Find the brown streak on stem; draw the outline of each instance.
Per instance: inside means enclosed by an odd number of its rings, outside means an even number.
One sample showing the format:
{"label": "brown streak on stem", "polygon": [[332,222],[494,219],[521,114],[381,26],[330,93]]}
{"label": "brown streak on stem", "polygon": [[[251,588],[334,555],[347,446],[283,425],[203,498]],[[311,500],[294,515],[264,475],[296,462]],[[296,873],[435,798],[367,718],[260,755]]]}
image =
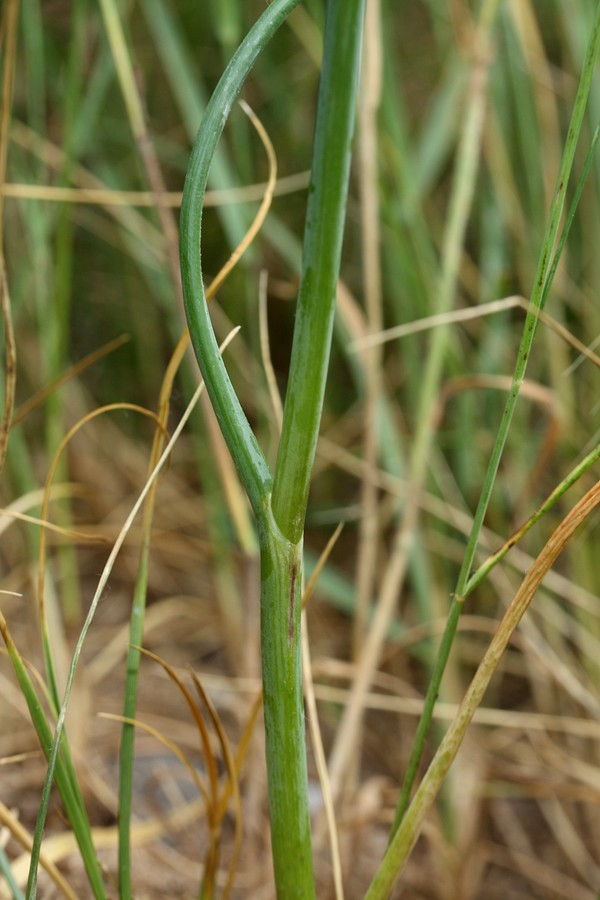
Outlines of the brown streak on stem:
{"label": "brown streak on stem", "polygon": [[288,641],[290,646],[293,646],[294,640],[294,626],[295,614],[296,592],[296,582],[298,570],[298,562],[294,561],[291,566],[290,579],[291,577],[290,590],[289,610],[288,629]]}

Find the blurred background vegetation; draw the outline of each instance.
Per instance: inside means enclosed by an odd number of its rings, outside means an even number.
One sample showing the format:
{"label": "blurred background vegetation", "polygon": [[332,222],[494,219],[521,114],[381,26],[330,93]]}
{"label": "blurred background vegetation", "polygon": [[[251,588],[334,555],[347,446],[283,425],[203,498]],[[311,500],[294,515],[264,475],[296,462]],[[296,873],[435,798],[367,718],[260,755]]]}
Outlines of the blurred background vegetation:
{"label": "blurred background vegetation", "polygon": [[[346,523],[307,611],[324,746],[331,749],[370,613],[396,549],[395,536],[402,521],[412,443],[422,417],[422,378],[436,322],[409,325],[438,313],[439,272],[456,156],[475,73],[487,73],[486,113],[479,165],[452,307],[473,309],[505,297],[528,298],[595,3],[590,0],[508,0],[500,3],[491,56],[479,60],[474,23],[479,4],[461,0],[428,0],[409,4],[383,0],[376,55],[382,76],[375,119],[360,117],[330,376],[305,540],[310,570],[339,521]],[[39,517],[41,491],[60,440],[77,421],[102,405],[127,402],[155,411],[168,359],[184,325],[177,278],[176,218],[189,152],[207,100],[236,46],[264,7],[264,0],[141,0],[100,5],[86,0],[4,0],[1,31],[5,59],[11,8],[19,6],[12,106],[4,104],[2,129],[8,140],[3,190],[3,250],[17,351],[16,407],[4,465],[1,506]],[[497,678],[406,877],[407,897],[594,898],[600,885],[600,629],[597,517],[574,538],[540,592]],[[340,804],[340,833],[348,897],[361,897],[383,850],[431,662],[502,411],[525,315],[517,300],[493,315],[475,316],[447,330],[442,381],[437,387],[435,429],[408,569],[355,744],[354,770]],[[259,682],[256,542],[235,492],[209,410],[196,410],[159,485],[154,522],[145,645],[174,666],[193,665],[216,704],[233,743],[239,738]],[[278,434],[260,348],[259,281],[264,271],[272,363],[279,389],[286,391],[325,3],[305,0],[260,58],[243,92],[276,148],[279,184],[260,234],[219,293],[213,318],[218,336],[243,325],[226,358],[245,409],[271,461]],[[600,372],[575,341],[594,349],[600,332],[600,163],[595,159],[538,338],[490,507],[480,560],[503,542],[598,440]],[[111,543],[144,483],[154,426],[132,409],[91,420],[71,441],[59,467],[49,520],[94,535],[96,542],[50,532],[46,589],[55,651],[63,673]],[[133,526],[87,641],[68,724],[94,824],[112,834],[119,724],[97,718],[98,711],[120,713],[129,617],[140,535]],[[268,170],[264,149],[244,114],[235,107],[214,165],[202,239],[206,281],[215,276],[249,226],[263,193]],[[590,484],[590,474],[534,529],[469,600],[441,698],[447,705],[459,700],[499,615],[557,522]],[[1,659],[0,800],[32,829],[44,767],[8,662]],[[2,560],[3,613],[22,654],[40,666],[35,589],[39,526],[2,516]],[[198,879],[205,826],[199,819],[137,844],[134,859],[139,897],[191,896]],[[241,779],[246,831],[237,882],[238,896],[269,896],[269,851],[259,732]],[[159,822],[190,800],[186,772],[148,735],[138,736],[136,813]],[[173,686],[159,667],[145,660],[140,685],[139,716],[178,741],[201,769],[197,738]],[[169,425],[173,428],[199,378],[190,354],[178,377]],[[354,345],[369,333],[406,326],[371,353]],[[319,896],[330,896],[328,852],[317,840]],[[600,113],[600,91],[595,84],[578,172]],[[143,129],[119,73],[132,65]],[[375,154],[375,181],[366,180],[358,162],[366,144]],[[110,10],[119,10],[125,44],[109,40]],[[76,371],[85,357],[124,335],[118,346]],[[99,851],[114,874],[114,839]],[[367,584],[367,606],[360,609],[358,565]],[[63,867],[78,885],[78,862],[67,855]],[[65,829],[57,803],[47,833]],[[369,236],[375,234],[377,257],[368,259]],[[11,859],[23,852],[10,841]]]}

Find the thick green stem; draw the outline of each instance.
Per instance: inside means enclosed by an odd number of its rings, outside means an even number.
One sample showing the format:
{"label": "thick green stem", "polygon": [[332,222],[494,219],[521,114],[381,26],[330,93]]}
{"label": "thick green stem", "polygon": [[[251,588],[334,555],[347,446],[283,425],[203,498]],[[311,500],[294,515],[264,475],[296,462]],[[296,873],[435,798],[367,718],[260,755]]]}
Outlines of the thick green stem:
{"label": "thick green stem", "polygon": [[302,274],[282,434],[274,484],[267,463],[239,403],[220,356],[210,322],[201,275],[200,236],[203,197],[210,163],[233,101],[260,50],[298,0],[274,0],[237,51],[215,91],[208,106],[190,159],[181,212],[181,266],[185,307],[191,338],[216,414],[255,513],[261,541],[261,637],[270,813],[275,876],[278,898],[314,898],[302,689],[300,622],[302,573],[302,539],[307,499],[325,389],[345,215],[365,0],[328,0],[323,65],[319,93],[303,257]]}
{"label": "thick green stem", "polygon": [[282,532],[295,543],[299,540],[303,531],[309,487],[321,416],[329,357],[343,234],[364,15],[364,0],[328,0],[322,72],[320,82],[309,194],[304,237],[302,273],[297,308],[287,393],[273,491],[273,514]]}
{"label": "thick green stem", "polygon": [[293,545],[281,534],[269,509],[261,532],[261,632],[263,692],[270,816],[275,877],[278,898],[311,898],[315,896],[312,863],[302,687],[301,648],[302,541]]}

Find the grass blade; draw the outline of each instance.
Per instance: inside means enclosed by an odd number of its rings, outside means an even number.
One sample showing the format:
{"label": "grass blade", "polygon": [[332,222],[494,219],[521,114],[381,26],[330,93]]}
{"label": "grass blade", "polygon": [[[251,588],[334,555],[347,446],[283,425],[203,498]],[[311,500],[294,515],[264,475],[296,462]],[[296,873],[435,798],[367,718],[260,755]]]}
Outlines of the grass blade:
{"label": "grass blade", "polygon": [[597,482],[573,508],[554,532],[531,568],[505,614],[482,660],[453,721],[437,751],[431,764],[410,805],[393,837],[383,861],[366,895],[366,900],[384,900],[389,897],[395,881],[419,834],[426,816],[459,749],[467,729],[514,632],[546,574],[578,528],[600,503],[600,482]]}
{"label": "grass blade", "polygon": [[425,700],[425,710],[418,727],[392,829],[392,836],[397,829],[408,806],[409,797],[415,780],[435,702],[457,628],[478,542],[522,384],[533,345],[539,319],[538,313],[543,310],[556,268],[558,250],[563,248],[562,242],[556,248],[558,231],[565,203],[567,187],[582,126],[600,43],[600,7],[599,3],[580,78],[545,234],[540,254],[530,302],[531,308],[528,312],[516,360],[511,388],[493,448],[450,609],[446,626]]}
{"label": "grass blade", "polygon": [[[102,874],[97,860],[89,822],[66,741],[63,736],[57,741],[53,768],[56,774],[56,782],[80,850],[94,897],[106,898]],[[24,663],[10,635],[6,621],[0,612],[0,630],[25,700],[44,755],[49,759],[53,745],[52,730]],[[36,843],[34,839],[31,855],[31,863],[27,891],[27,898],[36,898],[37,870],[39,860],[41,840]]]}

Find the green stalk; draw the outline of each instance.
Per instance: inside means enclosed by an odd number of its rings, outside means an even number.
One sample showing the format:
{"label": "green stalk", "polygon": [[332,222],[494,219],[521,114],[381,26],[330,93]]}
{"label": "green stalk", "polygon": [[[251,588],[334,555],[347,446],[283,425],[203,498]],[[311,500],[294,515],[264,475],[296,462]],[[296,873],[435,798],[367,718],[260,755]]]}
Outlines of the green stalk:
{"label": "green stalk", "polygon": [[[296,803],[308,822],[304,787],[298,779],[306,777],[302,706],[300,624],[301,545],[311,475],[321,415],[328,366],[344,224],[364,12],[363,0],[331,0],[327,7],[322,72],[320,82],[310,188],[304,237],[302,270],[286,399],[273,490],[272,509],[274,521],[262,540],[261,634],[264,702],[271,823],[277,885],[283,884],[290,860],[299,855],[288,832]],[[300,844],[305,825],[298,821],[298,834],[292,839]],[[292,893],[291,887],[280,896],[313,896],[307,892]],[[299,796],[295,799],[290,790],[292,777]],[[306,851],[298,864],[306,866]],[[267,573],[264,566],[273,564],[273,572]]]}
{"label": "green stalk", "polygon": [[210,163],[231,106],[258,54],[298,0],[274,0],[246,37],[227,68],[208,105],[192,153],[185,184],[181,215],[181,265],[185,307],[192,342],[214,409],[257,520],[261,550],[261,638],[270,812],[275,877],[278,897],[314,897],[302,691],[300,627],[302,570],[302,538],[310,479],[318,433],[328,365],[344,223],[365,0],[330,0],[327,6],[323,62],[313,152],[312,176],[305,229],[302,273],[283,426],[274,483],[268,465],[240,405],[217,348],[202,283],[200,241],[202,205]]}
{"label": "green stalk", "polygon": [[261,649],[267,768],[273,863],[278,897],[315,898],[311,845],[302,681],[301,641],[302,542],[290,543],[280,532],[270,511],[261,523],[260,534],[261,558]]}
{"label": "green stalk", "polygon": [[[130,900],[133,896],[131,872],[131,825],[133,805],[133,774],[135,750],[135,727],[129,722],[123,722],[119,758],[118,880],[120,900]],[[130,720],[135,717],[137,706],[137,687],[141,655],[138,648],[143,642],[143,632],[147,594],[148,571],[151,537],[150,528],[146,526],[144,530],[130,620],[129,645],[127,653],[123,711],[124,718]],[[151,519],[151,515],[145,515],[144,520]]]}
{"label": "green stalk", "polygon": [[320,83],[308,205],[304,237],[302,274],[298,299],[289,379],[273,491],[273,513],[282,532],[292,541],[298,541],[302,535],[311,474],[319,427],[328,366],[343,230],[353,128],[365,0],[330,0],[327,6],[322,74]]}

